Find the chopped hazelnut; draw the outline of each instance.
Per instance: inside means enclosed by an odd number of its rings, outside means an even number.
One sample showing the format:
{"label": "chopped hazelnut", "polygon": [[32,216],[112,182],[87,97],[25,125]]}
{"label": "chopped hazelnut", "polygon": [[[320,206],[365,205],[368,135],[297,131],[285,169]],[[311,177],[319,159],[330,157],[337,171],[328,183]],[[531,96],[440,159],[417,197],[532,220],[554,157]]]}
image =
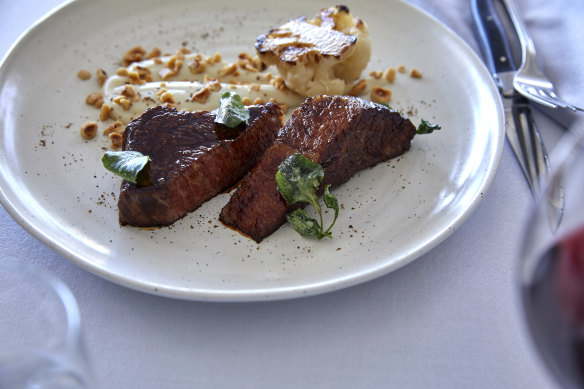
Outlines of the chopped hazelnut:
{"label": "chopped hazelnut", "polygon": [[128,74],[129,79],[132,84],[143,84],[144,82],[140,77],[139,73],[135,71],[129,71]]}
{"label": "chopped hazelnut", "polygon": [[91,105],[98,109],[102,106],[103,102],[103,98],[101,94],[96,92],[89,94],[86,98],[86,104]]}
{"label": "chopped hazelnut", "polygon": [[204,61],[196,58],[189,64],[189,70],[194,74],[199,74],[205,71],[206,67],[206,65]]}
{"label": "chopped hazelnut", "polygon": [[113,99],[114,103],[115,103],[122,106],[124,110],[129,110],[132,104],[131,100],[129,100],[125,97],[127,96],[117,96],[117,97]]}
{"label": "chopped hazelnut", "polygon": [[166,80],[171,77],[177,74],[176,73],[174,70],[167,67],[166,67],[159,70],[158,74],[162,80]]}
{"label": "chopped hazelnut", "polygon": [[128,76],[128,72],[127,68],[123,67],[121,68],[120,68],[116,71],[116,75],[123,77]]}
{"label": "chopped hazelnut", "polygon": [[136,46],[127,51],[123,57],[123,61],[126,66],[127,66],[134,62],[138,62],[143,60],[146,53],[146,50],[140,46]]}
{"label": "chopped hazelnut", "polygon": [[122,146],[122,142],[123,138],[122,134],[115,132],[111,132],[108,136],[110,140],[111,144],[111,147],[115,149],[115,148],[119,148]]}
{"label": "chopped hazelnut", "polygon": [[111,113],[111,109],[108,104],[102,104],[100,112],[100,118],[99,116],[100,121],[104,121],[108,119],[109,118]]}
{"label": "chopped hazelnut", "polygon": [[355,84],[354,84],[348,94],[351,96],[357,96],[362,93],[362,91],[366,88],[367,84],[367,82],[365,79],[361,79]]}
{"label": "chopped hazelnut", "polygon": [[382,76],[382,72],[374,71],[372,71],[368,74],[372,77],[376,79],[380,79]]}
{"label": "chopped hazelnut", "polygon": [[103,86],[103,85],[107,79],[107,74],[103,69],[99,68],[98,68],[96,72],[98,84],[101,86]]}
{"label": "chopped hazelnut", "polygon": [[252,64],[248,63],[249,64],[245,64],[241,67],[245,70],[253,73],[258,72],[259,69],[258,69],[254,66]]}
{"label": "chopped hazelnut", "polygon": [[156,45],[146,56],[147,59],[150,59],[160,57],[162,53],[160,47],[159,49]]}
{"label": "chopped hazelnut", "polygon": [[123,133],[124,129],[123,123],[120,121],[116,121],[111,125],[104,129],[103,133],[104,135],[108,135],[113,132],[121,134]]}
{"label": "chopped hazelnut", "polygon": [[405,73],[406,71],[406,69],[404,65],[400,65],[397,70],[397,71],[401,73]]}
{"label": "chopped hazelnut", "polygon": [[169,103],[174,104],[175,102],[174,96],[169,92],[168,91],[163,93],[162,93],[159,98],[162,103]]}
{"label": "chopped hazelnut", "polygon": [[212,92],[219,91],[221,90],[221,86],[220,82],[216,79],[209,79],[207,82],[207,86]]}
{"label": "chopped hazelnut", "polygon": [[243,105],[249,106],[247,105],[252,105],[252,101],[249,97],[245,96],[247,97],[243,97],[242,100]]}
{"label": "chopped hazelnut", "polygon": [[258,97],[259,98],[256,98],[253,102],[254,105],[265,105],[266,103],[262,99]]}
{"label": "chopped hazelnut", "polygon": [[93,121],[89,121],[80,126],[80,133],[83,138],[88,140],[93,138],[97,135],[98,126],[97,122]]}
{"label": "chopped hazelnut", "polygon": [[187,47],[182,47],[177,51],[183,54],[190,54],[191,52],[192,51],[186,48]]}
{"label": "chopped hazelnut", "polygon": [[152,81],[151,74],[151,72],[149,68],[139,66],[135,66],[134,72],[135,71],[140,79],[140,80],[148,82]]}
{"label": "chopped hazelnut", "polygon": [[242,52],[238,54],[238,59],[247,61],[251,61],[252,57],[246,52]]}
{"label": "chopped hazelnut", "polygon": [[91,73],[87,70],[86,70],[82,69],[84,70],[79,70],[77,73],[77,77],[82,80],[87,80],[91,77]]}
{"label": "chopped hazelnut", "polygon": [[232,74],[237,70],[237,65],[235,64],[230,64],[232,65],[228,65],[223,68],[218,70],[218,75],[220,76],[224,76]]}
{"label": "chopped hazelnut", "polygon": [[172,56],[167,63],[166,67],[176,72],[178,72],[181,68],[183,63],[184,57],[184,55],[180,54],[182,55],[177,54],[177,55]]}
{"label": "chopped hazelnut", "polygon": [[128,97],[132,97],[135,96],[136,93],[132,85],[125,85],[124,89],[122,90],[121,95]]}
{"label": "chopped hazelnut", "polygon": [[392,83],[395,81],[396,75],[396,70],[393,68],[389,68],[386,72],[384,78],[388,81]]}
{"label": "chopped hazelnut", "polygon": [[422,78],[422,73],[418,70],[414,68],[415,69],[412,69],[410,73],[410,77],[415,78],[417,79]]}
{"label": "chopped hazelnut", "polygon": [[191,101],[193,101],[197,102],[201,104],[205,104],[210,94],[210,89],[207,87],[205,87],[193,94]]}
{"label": "chopped hazelnut", "polygon": [[285,81],[283,77],[279,75],[275,79],[271,79],[270,82],[275,88],[283,92],[287,92],[288,91]]}
{"label": "chopped hazelnut", "polygon": [[371,97],[372,101],[379,103],[388,103],[391,99],[392,95],[391,90],[377,86],[372,89],[371,93]]}

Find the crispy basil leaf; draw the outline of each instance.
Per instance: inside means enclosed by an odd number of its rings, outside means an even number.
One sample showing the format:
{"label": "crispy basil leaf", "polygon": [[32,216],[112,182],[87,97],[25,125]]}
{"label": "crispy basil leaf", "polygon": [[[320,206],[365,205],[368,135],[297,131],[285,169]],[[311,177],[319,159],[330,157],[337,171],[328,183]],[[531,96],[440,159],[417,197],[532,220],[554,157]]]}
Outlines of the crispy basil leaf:
{"label": "crispy basil leaf", "polygon": [[316,237],[321,238],[322,233],[322,229],[318,222],[314,219],[309,216],[303,209],[296,209],[286,214],[286,219],[290,222],[293,227],[300,235],[310,237]]}
{"label": "crispy basil leaf", "polygon": [[298,153],[296,153],[285,159],[279,166],[276,176],[276,180],[279,190],[286,202],[290,205],[300,202],[306,202],[311,204],[319,210],[318,199],[315,193],[319,186],[324,176],[324,172],[321,166],[315,163]]}
{"label": "crispy basil leaf", "polygon": [[325,187],[323,198],[327,208],[334,209],[334,220],[327,230],[323,232],[323,214],[316,192],[324,177],[324,171],[321,165],[315,163],[300,154],[296,153],[286,159],[281,163],[275,176],[278,189],[289,206],[299,202],[312,204],[319,216],[320,222],[312,218],[302,209],[297,209],[287,213],[286,218],[293,226],[298,233],[304,236],[316,237],[319,239],[326,237],[332,238],[331,230],[337,219],[339,211],[338,201],[334,195],[330,194],[329,190],[330,184]]}
{"label": "crispy basil leaf", "polygon": [[339,211],[338,201],[334,195],[330,194],[329,190],[330,186],[330,184],[329,184],[325,186],[325,193],[324,191],[323,199],[327,208],[335,210],[335,220],[338,215]]}
{"label": "crispy basil leaf", "polygon": [[429,123],[429,122],[423,119],[422,119],[421,123],[417,128],[416,134],[429,134],[433,132],[441,129],[441,126],[440,126],[436,124]]}
{"label": "crispy basil leaf", "polygon": [[141,178],[141,174],[147,166],[150,160],[149,156],[146,156],[139,152],[135,151],[107,151],[102,158],[102,162],[105,168],[126,180],[133,183],[138,184],[142,182]]}
{"label": "crispy basil leaf", "polygon": [[222,124],[232,129],[242,123],[247,123],[250,117],[249,109],[243,104],[240,96],[232,91],[226,91],[222,93],[220,100],[220,104],[215,118],[215,122]]}
{"label": "crispy basil leaf", "polygon": [[323,199],[325,204],[327,208],[335,210],[334,211],[334,217],[332,222],[325,233],[326,234],[328,233],[331,238],[333,237],[331,236],[330,235],[330,231],[334,225],[338,217],[339,213],[339,207],[337,197],[329,193],[330,184],[325,186],[325,190],[323,195]]}

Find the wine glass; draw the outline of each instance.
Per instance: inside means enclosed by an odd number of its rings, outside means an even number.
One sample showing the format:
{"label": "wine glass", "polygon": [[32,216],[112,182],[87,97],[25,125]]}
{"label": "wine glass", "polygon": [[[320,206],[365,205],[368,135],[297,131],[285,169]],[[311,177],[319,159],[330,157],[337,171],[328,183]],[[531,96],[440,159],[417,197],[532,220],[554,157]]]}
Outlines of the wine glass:
{"label": "wine glass", "polygon": [[0,388],[21,389],[86,389],[92,386],[81,335],[80,313],[75,298],[67,286],[60,280],[34,267],[24,264],[17,260],[0,259]]}
{"label": "wine glass", "polygon": [[537,200],[529,217],[525,233],[520,270],[520,289],[526,320],[536,346],[546,366],[561,386],[567,388],[584,388],[584,132],[580,133],[566,133],[554,151],[560,164],[552,172],[541,196]]}

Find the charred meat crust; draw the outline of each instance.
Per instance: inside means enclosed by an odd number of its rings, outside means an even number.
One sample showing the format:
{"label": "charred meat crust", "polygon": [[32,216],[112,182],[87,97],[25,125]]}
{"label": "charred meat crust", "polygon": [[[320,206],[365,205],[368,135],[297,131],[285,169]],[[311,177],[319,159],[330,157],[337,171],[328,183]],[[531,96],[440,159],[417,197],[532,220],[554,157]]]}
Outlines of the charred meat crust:
{"label": "charred meat crust", "polygon": [[283,113],[277,105],[270,103],[264,106],[251,106],[249,124],[230,138],[219,136],[214,121],[216,115],[212,112],[187,112],[164,106],[150,108],[139,118],[129,123],[124,132],[123,143],[123,150],[135,150],[151,157],[149,176],[152,186],[140,187],[123,180],[118,203],[120,224],[144,227],[168,225],[181,218],[187,213],[193,211],[210,198],[236,184],[254,165],[259,157],[273,142],[282,125]]}
{"label": "charred meat crust", "polygon": [[337,186],[347,181],[356,172],[402,154],[409,149],[416,130],[412,123],[397,112],[390,110],[385,107],[356,98],[344,96],[317,96],[306,100],[292,115],[280,132],[275,142],[265,153],[246,177],[221,212],[220,219],[223,223],[238,230],[254,239],[258,243],[281,226],[285,221],[285,214],[290,209],[277,190],[275,174],[280,163],[287,157],[297,152],[322,165],[325,173],[321,189],[326,185]]}

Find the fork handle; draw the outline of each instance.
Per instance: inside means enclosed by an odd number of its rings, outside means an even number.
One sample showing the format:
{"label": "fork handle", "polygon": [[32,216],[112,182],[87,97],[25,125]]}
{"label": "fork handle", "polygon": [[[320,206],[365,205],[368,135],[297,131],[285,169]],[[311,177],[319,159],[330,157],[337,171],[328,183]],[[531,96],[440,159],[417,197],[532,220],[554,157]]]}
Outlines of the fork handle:
{"label": "fork handle", "polygon": [[489,69],[493,74],[513,71],[517,70],[506,33],[496,8],[494,0],[471,0],[471,10],[474,21],[475,33],[479,45]]}
{"label": "fork handle", "polygon": [[[527,66],[528,59],[536,58],[536,51],[534,43],[525,25],[519,15],[519,12],[514,3],[513,0],[501,0],[511,20],[521,44],[522,56],[522,67]],[[534,65],[539,66],[539,64],[530,64],[530,67]]]}

